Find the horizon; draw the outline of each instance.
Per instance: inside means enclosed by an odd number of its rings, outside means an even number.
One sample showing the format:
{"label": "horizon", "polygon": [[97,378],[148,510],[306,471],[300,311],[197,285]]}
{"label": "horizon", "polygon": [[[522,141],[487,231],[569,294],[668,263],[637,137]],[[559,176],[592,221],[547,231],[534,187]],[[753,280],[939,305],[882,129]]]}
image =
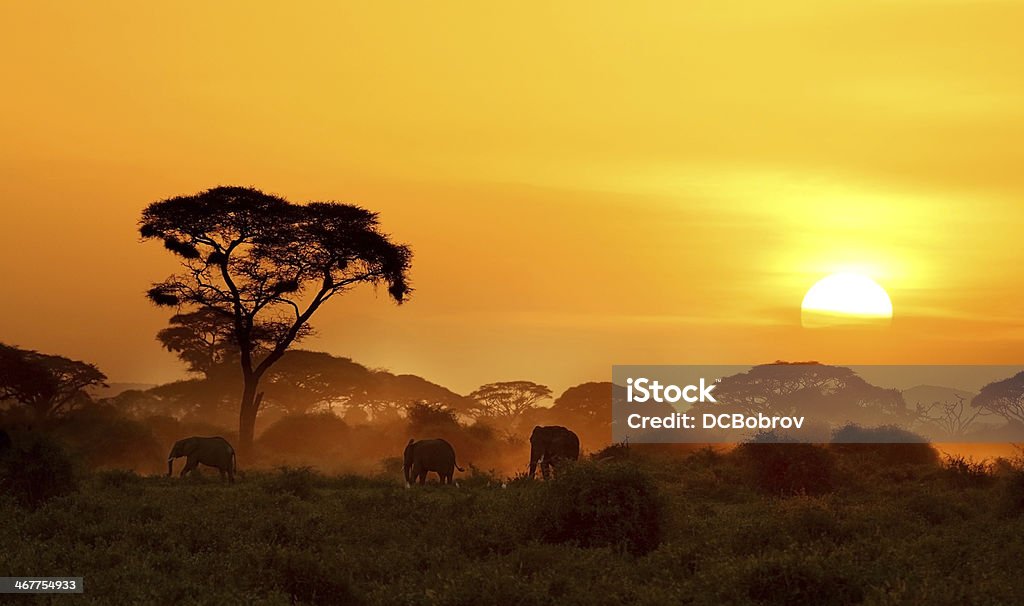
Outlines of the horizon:
{"label": "horizon", "polygon": [[[139,244],[135,224],[147,203],[221,184],[253,185],[296,202],[339,199],[379,212],[383,230],[413,248],[413,298],[399,309],[363,288],[326,307],[312,320],[319,334],[301,346],[428,378],[463,393],[485,382],[527,378],[559,390],[586,380],[604,380],[613,364],[704,363],[710,360],[815,359],[827,363],[1006,364],[1022,363],[1024,287],[1015,275],[1024,258],[1015,230],[1024,220],[1017,134],[1024,125],[1015,49],[1020,47],[1009,5],[889,3],[827,8],[796,1],[781,7],[746,6],[758,19],[741,19],[727,6],[668,7],[616,16],[604,10],[549,6],[531,18],[508,7],[406,7],[399,15],[377,6],[328,6],[301,15],[281,8],[243,15],[226,6],[161,8],[7,5],[3,52],[23,59],[10,66],[11,94],[3,100],[3,200],[7,211],[0,238],[9,288],[0,302],[0,333],[10,344],[95,362],[113,381],[162,383],[185,374],[153,337],[169,316],[146,303],[144,291],[173,271],[175,261],[155,243]],[[800,300],[819,278],[845,270],[870,276],[892,297],[892,325],[876,330],[802,329]],[[448,22],[447,44],[418,26],[427,18]],[[908,18],[928,26],[906,32]]]}

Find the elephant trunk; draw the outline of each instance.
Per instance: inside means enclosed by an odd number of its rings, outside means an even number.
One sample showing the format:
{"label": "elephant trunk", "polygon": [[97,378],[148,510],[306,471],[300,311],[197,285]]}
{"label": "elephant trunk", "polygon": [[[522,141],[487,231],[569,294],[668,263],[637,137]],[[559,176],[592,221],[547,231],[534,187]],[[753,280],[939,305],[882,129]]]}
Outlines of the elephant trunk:
{"label": "elephant trunk", "polygon": [[173,457],[169,457],[167,461],[168,467],[168,474],[167,472],[168,477],[171,477],[173,473]]}

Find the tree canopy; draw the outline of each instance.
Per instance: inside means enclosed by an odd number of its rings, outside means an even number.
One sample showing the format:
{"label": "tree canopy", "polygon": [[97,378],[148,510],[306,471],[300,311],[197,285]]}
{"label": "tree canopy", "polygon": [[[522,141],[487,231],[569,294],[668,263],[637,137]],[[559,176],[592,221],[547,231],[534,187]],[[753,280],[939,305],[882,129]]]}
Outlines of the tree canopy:
{"label": "tree canopy", "polygon": [[484,417],[512,418],[519,417],[545,399],[550,399],[552,392],[547,386],[528,381],[512,381],[508,382],[497,382],[483,385],[467,396],[476,402],[475,408],[478,415]]}
{"label": "tree canopy", "polygon": [[0,344],[0,399],[15,402],[26,407],[39,417],[48,417],[63,413],[91,399],[84,389],[94,386],[105,386],[106,377],[95,365],[56,355],[50,355]]}
{"label": "tree canopy", "polygon": [[987,384],[980,391],[972,400],[971,406],[982,409],[1001,416],[1011,422],[1024,423],[1024,372],[1020,372],[1009,378]]}
{"label": "tree canopy", "polygon": [[[139,227],[142,238],[159,240],[179,259],[181,271],[152,286],[147,295],[154,304],[203,313],[189,320],[199,322],[220,314],[232,324],[231,343],[237,351],[243,382],[239,417],[241,450],[250,450],[261,398],[256,393],[261,378],[307,330],[310,319],[325,302],[359,284],[383,285],[392,299],[401,304],[411,292],[408,277],[412,254],[407,246],[394,243],[380,229],[377,214],[355,205],[332,202],[316,202],[300,205],[249,187],[217,187],[192,195],[176,197],[150,204],[143,212]],[[174,347],[186,346],[174,335],[166,335]],[[191,366],[205,363],[201,360],[186,360]]]}

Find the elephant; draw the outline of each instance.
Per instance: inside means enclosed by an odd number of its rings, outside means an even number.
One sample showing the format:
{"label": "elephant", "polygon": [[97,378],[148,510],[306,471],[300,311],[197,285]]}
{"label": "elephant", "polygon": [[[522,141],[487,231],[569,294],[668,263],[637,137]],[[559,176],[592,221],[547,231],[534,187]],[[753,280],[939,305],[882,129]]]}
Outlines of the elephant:
{"label": "elephant", "polygon": [[530,438],[531,450],[529,472],[530,479],[535,476],[537,464],[540,461],[542,474],[544,479],[549,479],[549,468],[558,466],[564,461],[570,460],[574,461],[578,460],[580,452],[580,445],[578,436],[572,431],[562,426],[535,426]]}
{"label": "elephant", "polygon": [[200,463],[209,466],[218,468],[222,479],[226,478],[233,484],[236,470],[236,456],[235,451],[228,441],[221,437],[199,437],[193,436],[176,442],[170,452],[168,458],[168,478],[173,474],[173,460],[182,456],[187,457],[187,461],[180,474],[182,478],[197,467]]}
{"label": "elephant", "polygon": [[4,454],[8,450],[12,447],[12,442],[9,435],[6,430],[0,428],[0,455]]}
{"label": "elephant", "polygon": [[418,478],[419,484],[425,484],[427,473],[434,472],[438,474],[441,484],[451,484],[455,468],[462,472],[466,471],[457,465],[455,452],[450,443],[443,439],[430,439],[417,441],[410,438],[404,452],[404,463],[403,470],[407,488]]}

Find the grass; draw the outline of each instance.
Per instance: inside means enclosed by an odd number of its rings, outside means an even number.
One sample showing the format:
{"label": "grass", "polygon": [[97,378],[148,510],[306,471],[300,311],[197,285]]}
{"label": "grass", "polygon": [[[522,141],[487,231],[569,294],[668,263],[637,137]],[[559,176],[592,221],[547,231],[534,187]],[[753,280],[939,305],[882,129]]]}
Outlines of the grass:
{"label": "grass", "polygon": [[[216,474],[185,480],[112,472],[85,475],[74,492],[57,496],[33,508],[0,496],[0,575],[85,576],[86,590],[75,603],[424,604],[799,604],[894,603],[965,604],[1018,603],[1024,592],[1024,576],[1017,571],[1024,558],[1024,515],[1020,472],[976,479],[987,470],[959,463],[866,471],[862,465],[849,468],[839,456],[835,485],[825,493],[782,496],[764,491],[741,457],[702,452],[691,456],[657,460],[633,456],[626,462],[585,465],[561,484],[514,480],[503,484],[481,478],[460,488],[431,486],[406,489],[398,477],[325,476],[303,468],[248,473],[234,485],[222,484]],[[577,537],[546,533],[537,526],[566,520],[572,494],[589,494],[584,512],[604,526]],[[638,550],[606,528],[616,521],[597,515],[607,499],[631,533],[643,533],[644,549]],[[654,490],[657,509],[623,499],[623,495]],[[69,597],[38,595],[25,601],[64,603]],[[658,517],[654,532],[633,514]]]}

